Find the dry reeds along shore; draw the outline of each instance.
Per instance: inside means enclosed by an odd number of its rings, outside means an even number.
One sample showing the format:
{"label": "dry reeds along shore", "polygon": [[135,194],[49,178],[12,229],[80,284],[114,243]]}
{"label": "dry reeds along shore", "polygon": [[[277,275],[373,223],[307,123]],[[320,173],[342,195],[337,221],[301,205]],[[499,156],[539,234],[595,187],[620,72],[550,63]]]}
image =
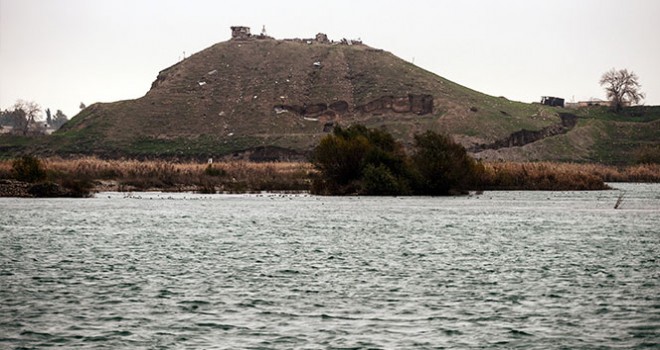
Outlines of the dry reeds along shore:
{"label": "dry reeds along shore", "polygon": [[[210,164],[202,163],[179,163],[163,161],[105,160],[94,158],[66,159],[51,158],[40,160],[46,172],[48,180],[58,182],[74,179],[92,182],[95,190],[118,191],[145,191],[149,190],[172,191],[193,191],[207,193],[225,192],[230,193],[239,193],[265,191],[287,191],[292,192],[309,190],[311,179],[316,173],[312,164],[297,162],[279,162],[257,163],[242,161],[223,162]],[[596,190],[608,188],[603,182],[660,182],[660,164],[652,164],[618,167],[593,164],[553,163],[546,162],[534,163],[503,163],[484,163],[481,184],[482,189],[491,190]],[[0,179],[14,179],[11,160],[0,161]]]}
{"label": "dry reeds along shore", "polygon": [[599,190],[608,188],[603,182],[660,182],[660,164],[644,164],[619,167],[596,164],[558,163],[547,162],[527,163],[503,162],[499,163],[485,163],[482,184],[485,189],[514,190]]}
{"label": "dry reeds along shore", "polygon": [[[208,164],[204,163],[180,163],[164,161],[106,160],[95,158],[65,159],[52,158],[41,161],[50,181],[59,182],[64,179],[76,179],[94,182],[95,190],[118,191],[146,191],[150,190],[171,191],[194,191],[208,193],[224,192],[237,193],[259,191],[306,191],[309,187],[310,171],[313,171],[311,164],[294,162],[280,162],[258,163],[239,161]],[[12,161],[1,161],[0,166],[0,178],[12,178]]]}

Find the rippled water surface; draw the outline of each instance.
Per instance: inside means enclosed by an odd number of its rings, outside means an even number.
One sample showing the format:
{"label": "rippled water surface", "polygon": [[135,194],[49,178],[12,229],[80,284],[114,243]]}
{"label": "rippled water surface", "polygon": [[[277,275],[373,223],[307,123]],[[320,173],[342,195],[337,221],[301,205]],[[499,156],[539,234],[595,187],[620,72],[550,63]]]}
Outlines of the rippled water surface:
{"label": "rippled water surface", "polygon": [[613,209],[620,191],[584,192],[488,192],[479,196],[451,198],[338,198],[297,195],[214,195],[138,193],[127,199],[125,194],[103,193],[91,199],[0,199],[0,348],[71,348],[194,349],[303,349],[567,348],[656,348],[660,342],[660,185],[615,184],[626,193],[620,209]]}

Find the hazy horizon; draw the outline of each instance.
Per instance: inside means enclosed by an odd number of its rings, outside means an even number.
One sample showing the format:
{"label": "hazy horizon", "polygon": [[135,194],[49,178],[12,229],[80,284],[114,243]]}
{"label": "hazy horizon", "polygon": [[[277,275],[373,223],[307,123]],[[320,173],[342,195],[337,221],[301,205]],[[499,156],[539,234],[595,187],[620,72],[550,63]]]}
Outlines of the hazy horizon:
{"label": "hazy horizon", "polygon": [[612,68],[633,70],[639,76],[647,105],[660,105],[660,43],[654,36],[660,32],[660,24],[654,19],[660,12],[660,1],[634,0],[621,5],[618,1],[479,1],[388,1],[373,3],[341,1],[318,3],[299,1],[242,3],[207,1],[130,1],[124,0],[105,2],[78,0],[0,0],[0,108],[7,109],[18,99],[36,101],[44,109],[63,110],[70,118],[79,112],[78,105],[138,98],[146,93],[159,72],[187,56],[230,38],[230,25],[250,26],[253,33],[259,33],[264,25],[269,35],[279,39],[297,37],[312,37],[319,32],[326,33],[330,39],[361,38],[367,45],[388,51],[427,70],[467,87],[487,94],[524,102],[538,102],[541,96],[556,96],[575,101],[606,97],[598,81],[603,73]]}

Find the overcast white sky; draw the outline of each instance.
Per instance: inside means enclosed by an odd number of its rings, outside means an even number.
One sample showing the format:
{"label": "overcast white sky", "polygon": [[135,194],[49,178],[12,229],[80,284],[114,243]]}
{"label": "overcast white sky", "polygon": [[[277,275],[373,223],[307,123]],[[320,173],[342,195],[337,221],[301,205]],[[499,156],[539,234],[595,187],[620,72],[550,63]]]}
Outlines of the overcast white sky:
{"label": "overcast white sky", "polygon": [[543,94],[578,100],[606,97],[598,82],[601,75],[611,68],[626,68],[638,73],[647,104],[660,105],[660,0],[497,0],[452,0],[308,1],[126,0],[0,0],[0,109],[10,108],[17,99],[32,100],[52,110],[61,109],[70,117],[76,114],[80,103],[108,102],[141,97],[146,93],[159,71],[177,62],[185,52],[187,56],[230,38],[230,25],[247,25],[257,34],[265,24],[268,34],[277,38],[312,37],[318,32],[326,32],[331,39],[360,38],[370,46],[383,49],[457,83],[488,94],[525,102],[538,101]]}

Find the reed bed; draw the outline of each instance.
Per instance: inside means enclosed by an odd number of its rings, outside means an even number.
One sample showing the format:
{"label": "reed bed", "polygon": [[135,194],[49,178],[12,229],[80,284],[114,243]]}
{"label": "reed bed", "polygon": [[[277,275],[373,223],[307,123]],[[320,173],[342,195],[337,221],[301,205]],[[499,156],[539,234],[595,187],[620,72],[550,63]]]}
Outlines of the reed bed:
{"label": "reed bed", "polygon": [[[97,190],[136,191],[156,190],[171,191],[194,191],[207,193],[226,192],[293,191],[306,191],[309,187],[309,172],[313,170],[311,164],[294,162],[279,162],[257,163],[237,161],[208,164],[204,163],[177,163],[158,160],[150,161],[126,160],[105,160],[92,157],[72,159],[51,158],[42,160],[42,164],[48,174],[49,179],[56,181],[63,178],[83,179],[94,182]],[[11,161],[1,161],[0,166],[0,178],[11,178]]]}
{"label": "reed bed", "polygon": [[538,190],[599,190],[608,188],[604,182],[660,182],[660,164],[647,164],[619,167],[596,164],[561,163],[545,162],[523,163],[513,162],[503,162],[499,163],[485,163],[482,177],[482,185],[485,189]]}
{"label": "reed bed", "polygon": [[[61,181],[74,179],[92,182],[95,190],[125,191],[145,191],[149,190],[172,191],[193,191],[207,193],[242,193],[268,191],[296,192],[309,190],[312,178],[316,172],[312,164],[297,162],[276,162],[256,163],[244,161],[221,162],[212,164],[200,163],[178,163],[159,160],[148,161],[128,160],[107,160],[89,157],[74,159],[48,158],[40,160],[50,180]],[[495,163],[484,163],[480,184],[483,189],[490,190],[598,190],[608,188],[603,182],[660,182],[660,164],[647,164],[619,167],[595,164],[556,163],[546,162],[528,163],[499,162]],[[0,179],[12,179],[12,160],[2,160],[0,164]]]}

